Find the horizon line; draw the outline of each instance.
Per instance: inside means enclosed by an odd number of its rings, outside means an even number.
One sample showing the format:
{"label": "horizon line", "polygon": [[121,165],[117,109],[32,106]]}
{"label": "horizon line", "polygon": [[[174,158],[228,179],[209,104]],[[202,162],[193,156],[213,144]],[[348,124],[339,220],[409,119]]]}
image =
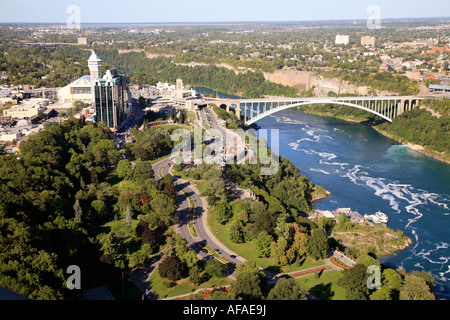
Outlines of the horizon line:
{"label": "horizon line", "polygon": [[[368,18],[343,18],[341,19],[326,19],[304,20],[247,20],[225,21],[174,21],[142,22],[81,22],[80,25],[99,24],[114,24],[118,25],[123,24],[213,24],[218,23],[216,24],[234,23],[232,24],[241,23],[287,23],[310,22],[318,22],[341,21],[366,21]],[[417,20],[430,19],[446,19],[450,20],[450,16],[433,16],[431,17],[407,17],[385,18],[381,18],[380,21],[387,20],[398,20],[413,19]],[[67,22],[44,22],[10,21],[0,21],[0,24],[46,24],[65,25]]]}

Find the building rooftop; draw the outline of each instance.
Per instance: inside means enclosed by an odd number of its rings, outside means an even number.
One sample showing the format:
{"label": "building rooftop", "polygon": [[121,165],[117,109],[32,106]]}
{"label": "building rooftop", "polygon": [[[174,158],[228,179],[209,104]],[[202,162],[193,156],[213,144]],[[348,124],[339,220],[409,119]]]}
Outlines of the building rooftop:
{"label": "building rooftop", "polygon": [[31,300],[29,298],[12,291],[2,287],[0,287],[0,300]]}
{"label": "building rooftop", "polygon": [[69,84],[68,86],[73,87],[90,87],[91,85],[91,79],[90,75],[86,75],[84,76],[83,76]]}
{"label": "building rooftop", "polygon": [[98,62],[102,60],[95,54],[95,51],[92,51],[92,53],[88,60],[88,64],[90,62]]}
{"label": "building rooftop", "polygon": [[83,291],[83,293],[78,295],[79,300],[115,300],[115,299],[109,290],[104,286],[99,287]]}

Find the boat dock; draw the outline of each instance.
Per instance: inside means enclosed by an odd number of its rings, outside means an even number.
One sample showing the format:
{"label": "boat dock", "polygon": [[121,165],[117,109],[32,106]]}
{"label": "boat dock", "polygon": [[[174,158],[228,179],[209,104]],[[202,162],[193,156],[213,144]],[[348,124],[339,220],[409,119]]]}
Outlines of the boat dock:
{"label": "boat dock", "polygon": [[333,211],[325,210],[315,210],[315,212],[312,218],[318,217],[322,217],[331,218],[336,221],[337,221],[337,217],[342,214],[346,214],[348,217],[350,221],[360,224],[365,225],[372,225],[374,222],[370,219],[368,219],[367,215],[362,216],[359,212],[355,211],[354,211],[350,208],[337,208],[337,209]]}

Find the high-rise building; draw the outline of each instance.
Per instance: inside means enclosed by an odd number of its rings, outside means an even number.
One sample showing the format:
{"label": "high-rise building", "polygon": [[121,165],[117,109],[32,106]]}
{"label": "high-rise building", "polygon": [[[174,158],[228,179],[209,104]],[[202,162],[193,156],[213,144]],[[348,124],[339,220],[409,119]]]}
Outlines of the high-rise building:
{"label": "high-rise building", "polygon": [[361,38],[361,45],[366,46],[375,46],[375,37],[371,36],[364,36],[362,37]]}
{"label": "high-rise building", "polygon": [[183,90],[183,88],[184,88],[182,79],[177,79],[176,82],[176,90],[179,91]]}
{"label": "high-rise building", "polygon": [[340,44],[347,45],[349,42],[349,36],[347,35],[338,35],[340,34],[336,35],[335,44]]}
{"label": "high-rise building", "polygon": [[95,51],[92,51],[92,53],[89,59],[88,60],[88,65],[90,72],[90,81],[93,82],[97,79],[99,78],[99,73],[101,65],[101,60],[95,53]]}
{"label": "high-rise building", "polygon": [[58,90],[58,98],[60,102],[64,103],[76,101],[82,101],[87,103],[91,102],[92,106],[94,103],[94,91],[93,89],[94,81],[99,78],[99,74],[101,65],[101,61],[99,57],[93,51],[91,55],[87,61],[88,63],[88,67],[90,71],[90,75],[83,76],[62,88]]}
{"label": "high-rise building", "polygon": [[80,37],[76,40],[78,40],[78,45],[90,45],[90,42],[88,38],[84,37]]}
{"label": "high-rise building", "polygon": [[94,103],[96,115],[95,117],[97,122],[103,121],[113,131],[117,130],[126,118],[128,107],[128,88],[125,76],[118,74],[116,70],[112,69],[107,71],[103,77],[104,78],[94,80]]}

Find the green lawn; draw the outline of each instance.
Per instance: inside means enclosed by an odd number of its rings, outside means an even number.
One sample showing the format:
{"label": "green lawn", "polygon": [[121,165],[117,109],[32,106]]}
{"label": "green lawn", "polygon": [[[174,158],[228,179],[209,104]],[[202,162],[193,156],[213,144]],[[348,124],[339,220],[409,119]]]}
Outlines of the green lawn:
{"label": "green lawn", "polygon": [[323,272],[321,276],[317,280],[313,275],[306,277],[296,279],[297,282],[303,290],[308,292],[313,295],[322,300],[345,300],[345,288],[338,286],[336,282],[341,276],[341,271],[333,270],[334,271]]}

